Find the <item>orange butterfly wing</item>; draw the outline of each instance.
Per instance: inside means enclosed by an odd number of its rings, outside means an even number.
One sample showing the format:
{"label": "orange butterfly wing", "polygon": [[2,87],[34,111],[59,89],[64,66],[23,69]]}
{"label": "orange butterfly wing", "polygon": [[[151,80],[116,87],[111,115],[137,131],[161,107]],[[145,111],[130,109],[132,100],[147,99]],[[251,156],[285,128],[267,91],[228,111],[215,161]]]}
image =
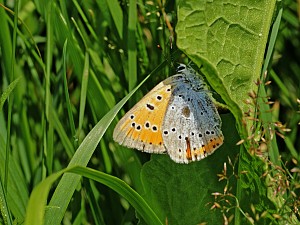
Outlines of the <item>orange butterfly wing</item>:
{"label": "orange butterfly wing", "polygon": [[135,105],[131,110],[127,112],[117,125],[114,130],[113,137],[115,141],[124,146],[137,149],[145,152],[152,153],[165,153],[166,150],[163,144],[162,131],[162,125],[164,118],[172,92],[172,79],[171,77],[161,82],[156,86]]}

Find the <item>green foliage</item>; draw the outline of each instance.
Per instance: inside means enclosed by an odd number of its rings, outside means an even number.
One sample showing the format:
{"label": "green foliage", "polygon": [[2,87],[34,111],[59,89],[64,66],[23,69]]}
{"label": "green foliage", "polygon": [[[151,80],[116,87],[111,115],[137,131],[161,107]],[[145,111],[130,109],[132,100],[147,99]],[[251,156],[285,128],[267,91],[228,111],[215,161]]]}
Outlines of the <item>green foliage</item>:
{"label": "green foliage", "polygon": [[240,129],[242,128],[243,113],[248,111],[251,107],[245,102],[249,98],[248,93],[257,89],[255,82],[260,76],[264,54],[276,1],[272,0],[258,1],[246,1],[242,3],[234,2],[225,4],[221,1],[206,2],[205,0],[201,1],[194,1],[181,1],[179,6],[178,15],[178,21],[176,29],[178,36],[178,47],[184,51],[198,66],[203,66],[202,71],[212,86],[222,97],[231,110],[239,125]]}
{"label": "green foliage", "polygon": [[[40,224],[43,222],[45,202],[46,202],[48,194],[52,184],[63,174],[69,172],[94,180],[107,186],[115,191],[119,194],[123,196],[137,211],[143,218],[151,224],[162,224],[153,211],[148,205],[142,197],[136,192],[127,184],[123,181],[117,178],[102,172],[97,171],[92,169],[83,167],[75,166],[63,170],[48,177],[33,190],[31,199],[28,204],[28,208],[26,222],[25,224],[35,225],[36,224]],[[55,208],[49,206],[48,210],[55,211]],[[95,131],[90,133],[97,133]],[[56,214],[51,216],[56,216]]]}
{"label": "green foliage", "polygon": [[198,224],[202,222],[207,222],[213,224],[219,223],[222,219],[222,215],[210,210],[214,201],[212,194],[214,192],[223,192],[224,183],[219,183],[216,175],[222,170],[223,164],[227,157],[234,157],[237,153],[236,143],[238,140],[238,134],[230,129],[229,123],[234,123],[234,118],[230,115],[223,115],[222,119],[225,123],[223,131],[227,142],[226,147],[221,147],[218,151],[208,158],[201,161],[201,163],[194,163],[186,165],[182,165],[174,164],[168,156],[152,156],[152,160],[144,164],[141,174],[141,177],[145,190],[144,196],[163,222],[166,218],[170,224]]}
{"label": "green foliage", "polygon": [[[0,14],[1,27],[0,38],[1,77],[0,86],[0,224],[186,224],[299,224],[299,150],[300,146],[298,124],[300,120],[299,109],[299,54],[299,19],[296,12],[299,3],[289,0],[284,2],[271,0],[231,1],[142,1],[138,0],[120,1],[115,0],[77,1],[1,1]],[[174,62],[183,61],[188,63],[189,59],[198,66],[219,99],[229,107],[230,113],[221,115],[225,143],[214,154],[200,161],[186,165],[175,164],[167,155],[150,155],[119,146],[112,141],[112,132],[120,110],[122,114],[156,84],[174,72]],[[265,85],[268,80],[272,81],[271,85]]]}

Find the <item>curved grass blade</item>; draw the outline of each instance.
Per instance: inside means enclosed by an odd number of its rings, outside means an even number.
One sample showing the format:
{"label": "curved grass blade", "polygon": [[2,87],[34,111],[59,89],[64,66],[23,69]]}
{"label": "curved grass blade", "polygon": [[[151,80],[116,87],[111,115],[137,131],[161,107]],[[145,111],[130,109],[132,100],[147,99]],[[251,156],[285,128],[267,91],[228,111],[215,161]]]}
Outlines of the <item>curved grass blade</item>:
{"label": "curved grass blade", "polygon": [[[159,66],[150,74],[133,90],[116,105],[103,117],[89,133],[78,148],[68,166],[68,167],[77,166],[86,166],[90,159],[99,142],[110,124],[115,117],[118,112],[123,106],[126,102],[145,81],[154,73],[155,73],[167,63],[165,62]],[[55,191],[53,195],[49,204],[49,208],[46,212],[45,219],[45,224],[59,224],[63,217],[68,205],[77,186],[80,181],[81,176],[74,174],[64,174]]]}
{"label": "curved grass blade", "polygon": [[[52,185],[62,174],[69,175],[81,176],[89,178],[94,180],[107,186],[118,193],[128,201],[137,211],[142,218],[149,224],[158,225],[163,223],[159,220],[157,216],[144,199],[134,190],[130,186],[120,179],[118,178],[93,169],[77,166],[65,169],[48,177],[38,185],[34,189],[29,200],[25,221],[25,225],[36,225],[43,224],[46,202],[50,189]],[[51,207],[47,209],[47,210],[51,210]]]}

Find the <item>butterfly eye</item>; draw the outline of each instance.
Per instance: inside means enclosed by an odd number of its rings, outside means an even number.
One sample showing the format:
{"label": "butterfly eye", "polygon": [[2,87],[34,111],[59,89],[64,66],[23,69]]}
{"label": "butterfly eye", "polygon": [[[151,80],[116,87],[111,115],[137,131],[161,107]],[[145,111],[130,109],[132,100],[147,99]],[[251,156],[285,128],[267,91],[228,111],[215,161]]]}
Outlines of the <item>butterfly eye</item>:
{"label": "butterfly eye", "polygon": [[177,72],[180,73],[184,72],[185,69],[186,71],[186,65],[182,64],[180,64],[177,68]]}

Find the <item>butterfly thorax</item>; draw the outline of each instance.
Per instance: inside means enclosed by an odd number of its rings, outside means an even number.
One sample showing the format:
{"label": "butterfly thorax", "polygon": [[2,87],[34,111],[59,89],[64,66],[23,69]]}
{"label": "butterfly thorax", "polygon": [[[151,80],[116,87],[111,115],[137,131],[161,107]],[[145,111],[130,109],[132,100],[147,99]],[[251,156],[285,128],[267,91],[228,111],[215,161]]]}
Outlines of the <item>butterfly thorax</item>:
{"label": "butterfly thorax", "polygon": [[195,70],[189,67],[186,67],[186,68],[179,71],[177,72],[179,73],[173,76],[172,77],[172,81],[173,85],[171,84],[173,86],[184,85],[188,85],[189,88],[197,92],[208,91],[207,85],[206,84],[201,76],[195,72]]}

